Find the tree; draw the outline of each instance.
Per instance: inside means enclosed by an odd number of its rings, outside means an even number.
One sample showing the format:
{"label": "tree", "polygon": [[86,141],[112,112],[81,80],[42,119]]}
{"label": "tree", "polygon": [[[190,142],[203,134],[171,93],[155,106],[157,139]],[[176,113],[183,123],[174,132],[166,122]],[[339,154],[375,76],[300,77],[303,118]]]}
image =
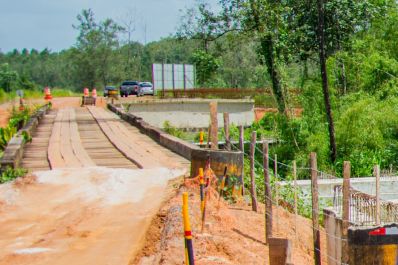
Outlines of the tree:
{"label": "tree", "polygon": [[321,73],[322,81],[322,86],[324,98],[324,102],[325,106],[329,132],[330,150],[331,161],[334,163],[337,157],[337,152],[335,136],[334,129],[334,124],[331,107],[329,91],[328,82],[328,78],[326,66],[326,56],[325,45],[324,22],[324,5],[323,0],[318,0],[318,29],[319,51],[319,56]]}
{"label": "tree", "polygon": [[135,10],[129,9],[125,16],[121,21],[123,25],[124,28],[123,28],[122,32],[127,35],[127,45],[126,49],[127,53],[126,60],[125,68],[125,72],[127,76],[131,75],[131,74],[133,70],[133,62],[131,62],[133,50],[132,43],[133,45],[132,38],[132,34],[135,32],[136,28],[136,14]]}
{"label": "tree", "polygon": [[5,92],[10,92],[11,90],[11,86],[12,82],[16,81],[18,77],[18,76],[17,72],[11,69],[8,63],[5,63],[0,66],[0,87],[3,88],[4,88]]}
{"label": "tree", "polygon": [[76,64],[76,70],[79,74],[80,78],[79,82],[81,86],[87,86],[94,87],[97,82],[101,82],[105,86],[112,78],[110,72],[112,65],[116,63],[112,55],[113,51],[119,47],[118,34],[123,28],[109,18],[99,23],[95,22],[93,10],[90,9],[84,10],[77,17],[79,24],[72,26],[79,31],[76,47],[73,50],[73,58]]}

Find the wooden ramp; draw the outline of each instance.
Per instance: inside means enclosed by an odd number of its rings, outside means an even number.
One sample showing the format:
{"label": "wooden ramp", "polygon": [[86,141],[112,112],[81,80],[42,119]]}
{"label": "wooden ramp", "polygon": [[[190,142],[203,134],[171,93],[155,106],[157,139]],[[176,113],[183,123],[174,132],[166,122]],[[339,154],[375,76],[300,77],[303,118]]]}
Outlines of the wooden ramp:
{"label": "wooden ramp", "polygon": [[87,108],[76,108],[76,114],[80,137],[83,146],[91,158],[97,166],[101,166],[113,168],[130,168],[132,169],[137,168],[137,165],[125,157],[122,153],[117,150],[103,133],[100,128],[97,122],[90,113]]}
{"label": "wooden ramp", "polygon": [[58,168],[75,168],[97,166],[101,166],[113,168],[153,168],[160,167],[189,169],[190,161],[163,147],[141,132],[136,128],[125,122],[111,112],[99,107],[81,107],[79,108],[66,108],[50,111],[40,123],[33,137],[33,142],[26,145],[22,166],[32,171],[48,170]]}
{"label": "wooden ramp", "polygon": [[47,148],[49,143],[49,139],[51,135],[53,125],[57,111],[51,110],[44,117],[40,122],[38,127],[32,136],[32,142],[25,145],[23,157],[21,166],[32,171],[50,170],[50,167],[47,156]]}
{"label": "wooden ramp", "polygon": [[97,121],[103,132],[118,150],[128,158],[136,163],[139,168],[154,168],[159,167],[178,168],[185,167],[186,161],[178,155],[164,148],[158,144],[149,137],[140,133],[137,129],[129,131],[128,127],[132,127],[131,125],[122,122],[122,120],[116,115],[104,109],[96,107],[87,107],[93,116]]}
{"label": "wooden ramp", "polygon": [[71,168],[86,167],[95,166],[95,163],[91,159],[82,145],[79,134],[76,119],[76,114],[74,108],[66,108],[58,111],[57,115],[55,119],[48,147],[48,158],[51,169],[68,167]]}

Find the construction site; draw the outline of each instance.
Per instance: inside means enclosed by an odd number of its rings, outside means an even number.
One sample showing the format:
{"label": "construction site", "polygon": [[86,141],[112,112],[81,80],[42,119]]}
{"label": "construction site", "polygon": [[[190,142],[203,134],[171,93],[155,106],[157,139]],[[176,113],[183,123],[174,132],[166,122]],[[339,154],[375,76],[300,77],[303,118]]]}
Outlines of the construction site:
{"label": "construction site", "polygon": [[[141,264],[271,264],[330,264],[397,264],[398,215],[395,189],[397,177],[382,174],[376,165],[374,177],[351,178],[349,161],[344,164],[343,179],[318,170],[316,152],[308,155],[310,167],[304,168],[278,161],[277,155],[270,157],[268,149],[273,143],[272,139],[258,141],[254,131],[249,139],[244,139],[243,128],[251,124],[258,114],[250,100],[155,100],[146,98],[140,101],[97,98],[93,105],[83,98],[55,98],[50,101],[38,101],[27,103],[41,106],[26,124],[9,143],[1,160],[1,168],[27,168],[28,174],[0,186],[0,234],[0,264]],[[198,130],[208,127],[207,140],[201,132],[199,142],[194,144],[170,135],[159,128],[160,124],[171,117],[181,123],[180,127],[193,130],[192,121],[196,121]],[[299,195],[311,199],[311,219],[300,215]],[[278,167],[286,167],[295,178],[290,181],[278,180]],[[255,168],[262,171],[263,194],[256,194]],[[229,127],[232,122],[240,128],[240,139],[230,139]],[[280,194],[287,186],[291,187],[295,200],[287,201]],[[2,117],[5,118],[11,105],[1,105]],[[249,174],[245,174],[244,161],[247,157],[250,161]],[[29,142],[22,141],[23,131],[33,136]],[[221,126],[224,130],[226,139],[219,139],[217,133]],[[308,174],[310,180],[297,180],[297,174]],[[256,154],[264,158],[262,164],[253,158]]]}

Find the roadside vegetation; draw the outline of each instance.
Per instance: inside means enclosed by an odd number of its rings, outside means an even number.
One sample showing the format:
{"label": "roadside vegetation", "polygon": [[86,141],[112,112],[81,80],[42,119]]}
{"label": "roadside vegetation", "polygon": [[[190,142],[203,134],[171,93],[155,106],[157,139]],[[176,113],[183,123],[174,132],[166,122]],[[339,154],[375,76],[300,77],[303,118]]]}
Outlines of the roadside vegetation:
{"label": "roadside vegetation", "polygon": [[[14,108],[12,109],[11,116],[7,125],[6,127],[0,128],[0,159],[1,157],[3,152],[7,146],[8,143],[17,132],[20,129],[24,126],[29,119],[34,110],[28,107],[27,107],[22,111],[17,110]],[[29,141],[30,140],[28,135],[24,136],[24,140]]]}

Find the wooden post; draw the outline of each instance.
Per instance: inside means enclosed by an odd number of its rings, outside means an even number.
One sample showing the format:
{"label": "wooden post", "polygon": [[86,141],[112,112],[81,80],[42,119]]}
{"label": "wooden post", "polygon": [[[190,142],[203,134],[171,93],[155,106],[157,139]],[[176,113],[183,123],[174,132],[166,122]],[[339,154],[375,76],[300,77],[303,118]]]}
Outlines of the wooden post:
{"label": "wooden post", "polygon": [[[244,128],[243,126],[239,126],[239,148],[242,152],[244,158]],[[244,165],[242,168],[242,176],[241,180],[242,188],[242,195],[243,197],[245,193],[244,176]]]}
{"label": "wooden post", "polygon": [[223,113],[224,123],[225,141],[225,149],[229,151],[231,150],[230,134],[229,127],[229,113]]}
{"label": "wooden post", "polygon": [[342,264],[347,264],[349,263],[349,259],[348,236],[349,219],[350,197],[350,179],[351,169],[350,162],[348,161],[344,161],[343,176],[344,176],[343,185],[343,200],[342,227],[342,261],[341,259]]}
{"label": "wooden post", "polygon": [[215,101],[211,102],[210,103],[210,111],[211,125],[210,129],[211,133],[210,132],[211,145],[211,149],[218,149],[218,129],[217,110],[217,102]]}
{"label": "wooden post", "polygon": [[211,138],[210,140],[211,136],[211,124],[208,128],[207,141],[207,148],[210,148],[211,146]]}
{"label": "wooden post", "polygon": [[250,189],[252,200],[252,210],[257,212],[258,208],[257,207],[257,199],[256,192],[255,175],[254,169],[255,159],[255,154],[256,136],[257,136],[256,131],[253,131],[252,134],[251,138],[250,151],[250,169],[251,185],[251,189]]}
{"label": "wooden post", "polygon": [[376,226],[380,225],[381,224],[380,211],[380,166],[378,165],[376,165],[374,171],[375,169],[376,181]]}
{"label": "wooden post", "polygon": [[270,265],[283,265],[292,264],[291,254],[292,250],[292,245],[290,240],[282,238],[270,238],[269,243],[269,257]]}
{"label": "wooden post", "polygon": [[310,155],[311,178],[312,198],[312,213],[313,229],[314,253],[315,265],[321,265],[320,239],[319,222],[319,216],[318,195],[317,172],[317,162],[316,153],[312,152]]}
{"label": "wooden post", "polygon": [[279,198],[278,181],[278,175],[277,158],[277,154],[275,154],[274,157],[274,169],[275,185],[276,204],[277,208],[279,204]]}
{"label": "wooden post", "polygon": [[294,187],[294,203],[295,221],[295,232],[297,238],[297,227],[298,209],[298,200],[297,195],[298,191],[297,180],[297,171],[296,162],[294,159],[293,164],[293,169]]}
{"label": "wooden post", "polygon": [[243,153],[244,151],[244,128],[243,126],[239,126],[239,148]]}
{"label": "wooden post", "polygon": [[277,159],[277,154],[275,154],[274,157],[274,169],[275,187],[275,194],[276,210],[275,214],[276,218],[276,229],[278,232],[279,226],[279,220],[278,216],[279,210],[279,193],[278,180],[278,176]]}
{"label": "wooden post", "polygon": [[270,181],[269,166],[269,145],[268,141],[264,140],[263,141],[263,156],[264,154],[263,161],[264,174],[265,196],[265,223],[266,227],[265,231],[266,241],[267,245],[269,242],[269,240],[272,236],[272,197]]}

